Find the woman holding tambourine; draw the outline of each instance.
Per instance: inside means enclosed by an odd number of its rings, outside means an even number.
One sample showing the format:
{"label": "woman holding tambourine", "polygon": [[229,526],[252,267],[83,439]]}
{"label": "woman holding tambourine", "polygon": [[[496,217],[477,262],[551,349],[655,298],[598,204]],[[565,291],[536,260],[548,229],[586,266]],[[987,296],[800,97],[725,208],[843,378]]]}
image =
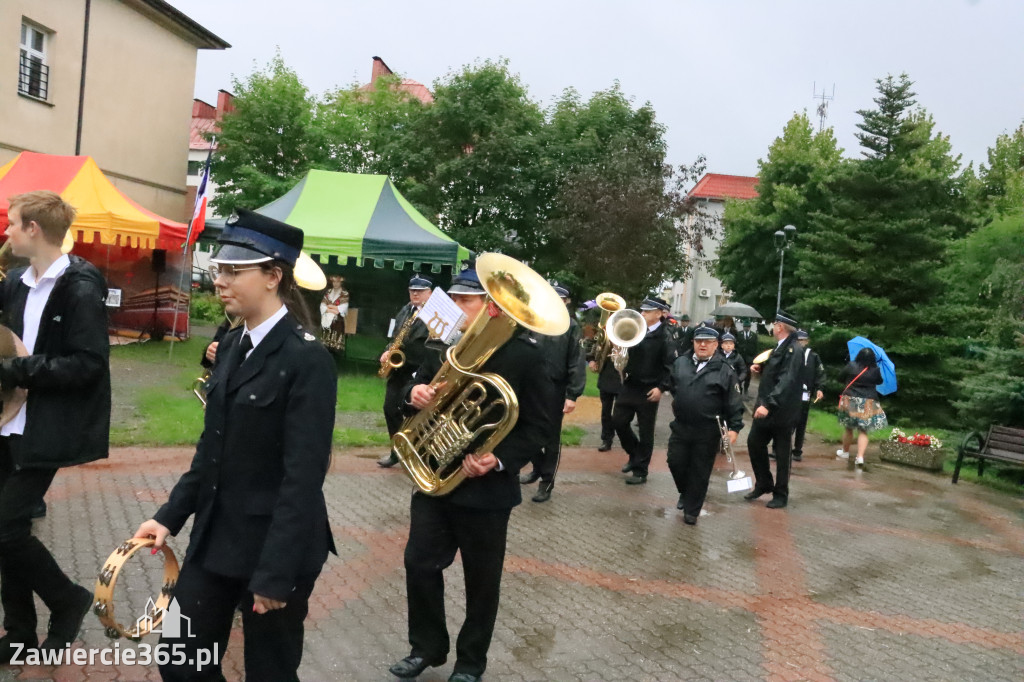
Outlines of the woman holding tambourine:
{"label": "woman holding tambourine", "polygon": [[[174,594],[182,616],[180,637],[160,639],[168,650],[185,651],[184,660],[200,660],[197,651],[225,651],[235,610],[241,606],[244,636],[246,680],[295,681],[303,647],[303,625],[309,597],[329,551],[334,551],[322,489],[330,458],[336,398],[336,368],[330,355],[309,331],[308,316],[296,283],[304,284],[303,265],[311,266],[321,289],[323,277],[316,265],[301,253],[304,233],[296,227],[241,209],[228,222],[219,241],[220,249],[212,260],[215,285],[229,315],[245,321],[222,339],[208,385],[204,430],[190,468],[177,482],[167,503],[137,530],[136,537],[155,538],[154,552],[195,516],[188,548]],[[195,665],[160,665],[163,680],[222,679],[219,660],[197,673]]]}

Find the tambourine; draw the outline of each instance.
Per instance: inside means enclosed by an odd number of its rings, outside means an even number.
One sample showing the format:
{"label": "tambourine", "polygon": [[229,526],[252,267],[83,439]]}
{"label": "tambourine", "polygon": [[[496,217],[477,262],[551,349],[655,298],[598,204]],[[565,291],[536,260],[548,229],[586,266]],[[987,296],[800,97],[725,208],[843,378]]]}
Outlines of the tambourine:
{"label": "tambourine", "polygon": [[141,549],[152,547],[156,541],[151,538],[131,538],[120,545],[110,554],[97,578],[94,596],[94,612],[106,628],[106,635],[111,638],[125,637],[137,641],[154,630],[161,622],[170,604],[179,573],[179,564],[172,550],[165,544],[162,548],[164,559],[163,584],[159,595],[155,600],[150,599],[146,605],[150,607],[145,615],[137,619],[133,626],[127,628],[118,622],[114,613],[113,595],[117,579],[124,565],[128,559]]}

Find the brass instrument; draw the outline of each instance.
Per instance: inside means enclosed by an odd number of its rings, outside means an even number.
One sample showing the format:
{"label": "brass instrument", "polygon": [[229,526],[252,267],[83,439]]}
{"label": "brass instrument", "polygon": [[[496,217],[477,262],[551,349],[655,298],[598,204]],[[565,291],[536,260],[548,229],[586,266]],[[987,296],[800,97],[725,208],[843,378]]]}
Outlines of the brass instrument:
{"label": "brass instrument", "polygon": [[610,292],[605,292],[595,296],[595,303],[601,310],[600,318],[594,338],[594,346],[597,350],[594,359],[598,373],[602,370],[612,350],[612,343],[608,340],[607,329],[607,323],[610,315],[626,307],[626,302],[622,297]]}
{"label": "brass instrument", "polygon": [[612,347],[611,356],[614,368],[618,371],[621,379],[625,381],[624,371],[628,362],[628,349],[641,343],[647,334],[647,323],[639,312],[629,309],[624,309],[614,313],[608,318],[606,334]]}
{"label": "brass instrument", "polygon": [[[206,368],[199,377],[194,380],[192,386],[192,391],[201,403],[204,409],[207,403],[206,396],[206,386],[208,381],[212,374],[212,368]],[[244,322],[242,317],[233,318],[225,313],[225,317],[230,322],[229,331],[235,329]]]}
{"label": "brass instrument", "polygon": [[390,344],[387,349],[385,358],[382,362],[377,376],[387,379],[395,370],[401,368],[405,363],[405,354],[402,348],[405,338],[416,320],[418,315],[418,310],[412,313],[399,330]]}
{"label": "brass instrument", "polygon": [[510,340],[519,325],[544,335],[560,335],[569,328],[568,310],[552,287],[537,272],[504,254],[484,253],[477,258],[476,271],[488,297],[487,303],[456,344],[446,351],[446,360],[430,384],[436,389],[435,398],[428,407],[405,420],[400,431],[392,438],[392,445],[405,470],[422,492],[433,497],[450,493],[464,480],[460,462],[466,453],[489,453],[512,429],[517,421],[519,408],[518,398],[507,382],[495,373],[477,373],[496,350]]}
{"label": "brass instrument", "polygon": [[716,420],[718,424],[722,441],[722,450],[726,456],[728,461],[732,466],[733,472],[728,476],[727,488],[728,492],[738,492],[753,489],[753,482],[743,471],[739,470],[728,433],[728,429],[725,422],[720,416],[716,415]]}

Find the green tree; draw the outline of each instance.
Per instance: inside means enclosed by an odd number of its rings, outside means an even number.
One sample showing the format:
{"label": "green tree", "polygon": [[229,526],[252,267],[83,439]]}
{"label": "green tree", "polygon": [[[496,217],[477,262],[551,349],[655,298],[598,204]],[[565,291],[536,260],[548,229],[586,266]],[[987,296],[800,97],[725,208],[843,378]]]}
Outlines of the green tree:
{"label": "green tree", "polygon": [[[791,223],[798,228],[797,245],[808,228],[807,216],[826,207],[830,199],[830,185],[839,170],[842,153],[830,128],[817,133],[805,112],[793,116],[770,147],[766,158],[759,161],[758,197],[750,200],[727,200],[723,220],[724,236],[715,270],[716,274],[739,301],[752,305],[767,316],[775,311],[778,259],[773,243],[773,233]],[[791,249],[786,253],[783,307],[791,305],[793,289],[801,287],[798,277],[801,251]]]}
{"label": "green tree", "polygon": [[257,69],[243,80],[233,79],[234,111],[224,116],[220,126],[212,171],[218,190],[212,205],[219,215],[229,215],[236,207],[257,208],[286,193],[306,172],[323,158],[323,134],[317,118],[318,99],[310,94],[295,72],[287,67],[279,53],[262,69]]}
{"label": "green tree", "polygon": [[958,350],[945,335],[957,320],[956,311],[945,303],[942,270],[948,261],[950,240],[969,232],[972,226],[958,158],[951,155],[948,138],[935,132],[932,118],[916,107],[910,79],[903,75],[878,80],[877,109],[862,111],[859,138],[864,148],[865,159],[845,161],[828,186],[828,205],[808,216],[808,229],[799,241],[798,302],[794,307],[803,318],[823,324],[818,343],[825,360],[838,365],[845,353],[845,340],[863,334],[885,348],[897,367],[899,390],[891,399],[899,416],[938,422],[950,417],[957,376],[948,356]]}
{"label": "green tree", "polygon": [[993,147],[988,150],[988,165],[981,168],[980,175],[985,199],[990,205],[991,210],[997,215],[1014,214],[1024,210],[1024,123],[1012,133],[1000,135]]}

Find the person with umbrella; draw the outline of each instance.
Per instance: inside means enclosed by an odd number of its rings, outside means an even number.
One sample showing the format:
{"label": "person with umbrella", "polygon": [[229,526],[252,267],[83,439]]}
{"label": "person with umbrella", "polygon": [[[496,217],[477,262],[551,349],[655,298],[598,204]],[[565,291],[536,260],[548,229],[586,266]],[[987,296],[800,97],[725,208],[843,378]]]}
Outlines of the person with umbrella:
{"label": "person with umbrella", "polygon": [[[849,464],[852,469],[856,464],[863,467],[869,432],[887,426],[887,420],[879,399],[879,392],[890,388],[884,382],[879,360],[884,351],[860,336],[847,344],[852,355],[857,350],[853,361],[847,364],[842,373],[846,386],[840,395],[838,414],[839,423],[845,428],[841,449],[836,454],[841,459],[848,459],[854,430],[858,431],[856,461]],[[892,370],[891,377],[893,391],[895,388],[895,373],[891,362],[885,356],[885,361]],[[866,343],[853,344],[858,339]]]}

